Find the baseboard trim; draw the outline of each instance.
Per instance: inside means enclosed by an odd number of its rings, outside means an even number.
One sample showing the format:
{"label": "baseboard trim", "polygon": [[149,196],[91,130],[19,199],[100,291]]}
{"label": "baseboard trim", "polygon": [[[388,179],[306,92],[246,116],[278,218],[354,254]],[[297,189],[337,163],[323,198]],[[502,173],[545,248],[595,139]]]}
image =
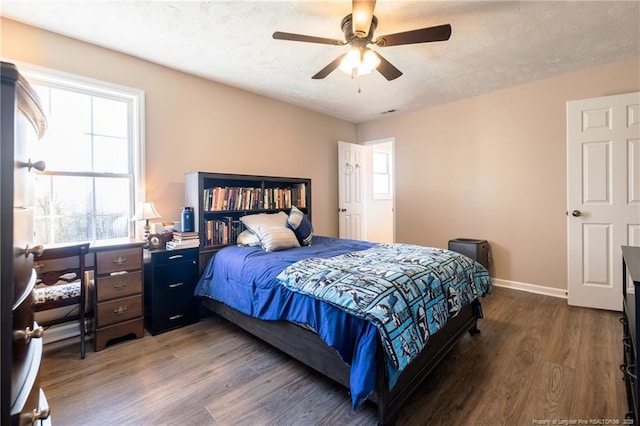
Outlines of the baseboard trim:
{"label": "baseboard trim", "polygon": [[507,288],[517,290],[524,291],[532,293],[539,294],[560,298],[567,299],[567,291],[563,289],[559,289],[555,288],[540,286],[538,285],[513,281],[496,278],[492,278],[493,285],[499,287]]}
{"label": "baseboard trim", "polygon": [[67,339],[80,336],[79,325],[77,321],[72,323],[68,323],[60,324],[52,326],[46,328],[43,338],[44,344],[48,344]]}
{"label": "baseboard trim", "polygon": [[[43,342],[45,346],[45,350],[55,350],[61,347],[72,345],[80,345],[80,333],[78,321],[66,323],[51,326],[46,328],[43,338]],[[85,338],[85,343],[92,341],[92,336],[88,334]],[[87,326],[91,325],[87,322]]]}

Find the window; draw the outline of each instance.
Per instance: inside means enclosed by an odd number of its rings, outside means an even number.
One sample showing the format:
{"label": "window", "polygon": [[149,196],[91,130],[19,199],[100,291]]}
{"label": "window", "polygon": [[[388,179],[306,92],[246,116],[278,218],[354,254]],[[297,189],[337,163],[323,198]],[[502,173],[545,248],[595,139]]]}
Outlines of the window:
{"label": "window", "polygon": [[372,177],[373,199],[388,199],[392,198],[392,193],[391,152],[374,148],[372,151]]}
{"label": "window", "polygon": [[24,66],[19,67],[39,96],[48,120],[48,130],[42,140],[33,146],[32,161],[43,160],[46,164],[46,170],[36,176],[34,223],[35,242],[46,244],[100,240],[133,236],[135,232],[135,223],[130,222],[137,200],[144,200],[144,187],[141,181],[143,159],[143,92],[93,80]]}

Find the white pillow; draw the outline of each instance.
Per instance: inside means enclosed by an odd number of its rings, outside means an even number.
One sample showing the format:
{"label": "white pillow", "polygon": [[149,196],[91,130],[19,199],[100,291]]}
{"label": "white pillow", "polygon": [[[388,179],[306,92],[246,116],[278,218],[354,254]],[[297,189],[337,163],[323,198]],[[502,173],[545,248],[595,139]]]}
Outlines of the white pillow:
{"label": "white pillow", "polygon": [[297,247],[301,247],[293,231],[284,227],[269,227],[267,228],[262,228],[261,233],[259,236],[261,246],[265,251],[270,252],[292,248]]}
{"label": "white pillow", "polygon": [[260,241],[257,235],[249,230],[244,230],[238,235],[236,243],[240,246],[256,246],[260,245]]}
{"label": "white pillow", "polygon": [[248,215],[240,217],[240,221],[244,224],[246,228],[259,235],[260,228],[275,226],[286,227],[287,225],[288,216],[285,212],[281,211],[277,213],[269,214],[264,213]]}
{"label": "white pillow", "polygon": [[287,227],[288,214],[282,211],[272,214],[263,213],[244,216],[239,219],[245,226],[249,230],[257,236],[263,249],[268,252],[286,249],[300,246],[300,245],[293,231]]}

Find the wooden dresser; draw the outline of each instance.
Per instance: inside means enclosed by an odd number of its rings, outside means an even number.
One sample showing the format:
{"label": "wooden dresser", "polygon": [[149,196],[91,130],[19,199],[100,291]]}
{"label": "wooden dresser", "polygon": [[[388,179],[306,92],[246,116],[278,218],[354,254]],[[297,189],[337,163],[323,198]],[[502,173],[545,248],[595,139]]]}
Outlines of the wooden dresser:
{"label": "wooden dresser", "polygon": [[94,254],[94,302],[95,322],[94,351],[100,351],[113,339],[121,338],[131,335],[141,339],[144,335],[143,298],[143,243],[134,241],[118,244],[106,241],[90,249]]}
{"label": "wooden dresser", "polygon": [[[620,367],[624,375],[629,410],[625,417],[627,421],[633,421],[630,423],[626,422],[622,424],[638,424],[640,403],[640,383],[637,378],[638,348],[638,342],[640,338],[640,330],[638,326],[638,318],[640,318],[640,247],[634,246],[622,246],[623,261],[622,265],[623,287],[623,316],[621,320],[623,327],[623,363]],[[634,292],[628,292],[629,287],[634,288]]]}
{"label": "wooden dresser", "polygon": [[34,247],[33,234],[34,172],[44,168],[44,163],[32,161],[29,148],[46,132],[46,118],[35,93],[13,64],[2,62],[1,66],[0,181],[0,269],[1,283],[0,300],[1,308],[0,335],[1,369],[1,410],[0,425],[50,424],[49,408],[44,394],[39,385],[39,374],[43,351],[42,330],[34,320],[33,307],[33,293],[36,277],[33,267],[34,257],[42,253],[42,246]]}

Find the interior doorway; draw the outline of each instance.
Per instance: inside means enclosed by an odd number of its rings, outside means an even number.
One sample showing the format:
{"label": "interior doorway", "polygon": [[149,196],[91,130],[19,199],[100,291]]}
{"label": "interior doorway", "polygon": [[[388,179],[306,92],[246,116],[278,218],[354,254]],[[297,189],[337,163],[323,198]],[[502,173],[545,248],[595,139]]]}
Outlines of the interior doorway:
{"label": "interior doorway", "polygon": [[394,137],[364,142],[364,151],[366,176],[364,186],[365,190],[364,217],[366,240],[383,243],[388,242],[395,242],[395,142]]}

